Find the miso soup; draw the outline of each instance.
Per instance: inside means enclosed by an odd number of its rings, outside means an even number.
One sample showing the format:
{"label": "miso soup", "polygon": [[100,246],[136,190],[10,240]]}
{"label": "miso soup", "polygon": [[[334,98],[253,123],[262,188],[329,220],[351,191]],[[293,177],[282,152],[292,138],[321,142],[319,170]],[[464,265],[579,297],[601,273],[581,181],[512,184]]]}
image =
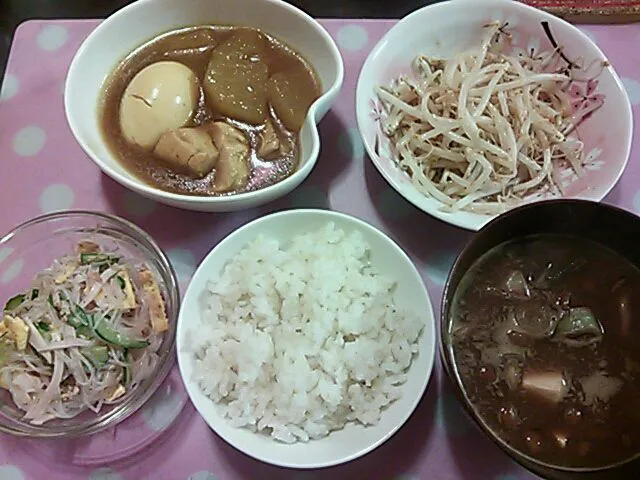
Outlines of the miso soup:
{"label": "miso soup", "polygon": [[640,270],[619,254],[597,243],[579,237],[546,235],[528,237],[500,245],[482,256],[463,277],[454,296],[448,332],[456,369],[473,408],[496,435],[518,450],[540,461],[567,467],[600,467],[626,460],[640,452],[640,308]]}

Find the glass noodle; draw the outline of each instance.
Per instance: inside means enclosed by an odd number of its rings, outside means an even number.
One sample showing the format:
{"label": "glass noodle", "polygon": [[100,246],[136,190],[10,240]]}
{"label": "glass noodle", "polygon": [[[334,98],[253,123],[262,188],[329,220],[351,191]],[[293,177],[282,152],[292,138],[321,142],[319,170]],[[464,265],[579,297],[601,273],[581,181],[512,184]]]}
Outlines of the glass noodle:
{"label": "glass noodle", "polygon": [[24,419],[37,426],[53,419],[71,418],[86,410],[98,412],[104,404],[119,403],[145,379],[151,375],[160,359],[157,353],[168,325],[164,300],[152,273],[146,266],[128,261],[116,252],[103,252],[94,242],[80,242],[77,253],[56,260],[50,267],[37,274],[28,291],[15,296],[7,301],[0,326],[0,387],[9,391],[17,407],[25,412]]}

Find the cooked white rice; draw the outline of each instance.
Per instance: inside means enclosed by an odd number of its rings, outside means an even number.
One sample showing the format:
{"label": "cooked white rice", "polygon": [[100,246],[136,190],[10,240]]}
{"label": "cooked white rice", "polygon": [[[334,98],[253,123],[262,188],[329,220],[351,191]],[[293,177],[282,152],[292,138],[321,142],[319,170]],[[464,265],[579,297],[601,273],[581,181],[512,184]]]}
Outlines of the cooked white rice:
{"label": "cooked white rice", "polygon": [[233,425],[264,433],[279,441],[290,443],[320,438],[352,421],[367,425],[377,424],[385,407],[400,397],[407,370],[418,351],[418,339],[424,325],[415,312],[404,312],[394,306],[394,280],[375,272],[369,263],[369,247],[359,232],[347,234],[330,223],[320,230],[294,237],[289,244],[283,245],[271,238],[261,236],[247,246],[227,265],[219,278],[210,282],[202,300],[203,330],[197,332],[195,378],[206,395],[219,405],[222,413]]}

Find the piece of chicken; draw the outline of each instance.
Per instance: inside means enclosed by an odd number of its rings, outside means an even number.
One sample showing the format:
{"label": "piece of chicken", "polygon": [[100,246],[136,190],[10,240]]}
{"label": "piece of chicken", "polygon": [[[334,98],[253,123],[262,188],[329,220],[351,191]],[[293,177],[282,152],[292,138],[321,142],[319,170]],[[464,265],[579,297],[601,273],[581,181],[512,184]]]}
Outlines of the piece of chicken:
{"label": "piece of chicken", "polygon": [[201,178],[208,174],[214,167],[218,159],[219,153],[210,136],[204,129],[186,127],[167,131],[162,134],[154,149],[155,154],[176,169],[196,178]]}
{"label": "piece of chicken", "polygon": [[246,185],[250,173],[249,164],[249,157],[250,149],[248,140],[244,133],[226,122],[218,121],[207,127],[220,154],[217,162],[213,190],[218,193],[226,192],[241,189]]}
{"label": "piece of chicken", "polygon": [[260,135],[260,141],[257,153],[258,157],[262,159],[269,160],[274,158],[273,154],[280,151],[280,141],[275,128],[271,119],[268,119]]}

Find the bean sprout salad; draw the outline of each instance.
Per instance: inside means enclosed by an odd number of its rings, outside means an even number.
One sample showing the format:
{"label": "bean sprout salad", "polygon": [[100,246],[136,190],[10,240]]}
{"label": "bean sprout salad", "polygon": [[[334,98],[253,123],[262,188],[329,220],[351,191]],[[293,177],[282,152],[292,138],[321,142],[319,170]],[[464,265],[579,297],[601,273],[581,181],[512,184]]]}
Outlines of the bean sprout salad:
{"label": "bean sprout salad", "polygon": [[381,104],[381,130],[390,141],[395,161],[410,177],[418,191],[441,202],[443,211],[466,211],[489,215],[499,214],[525,201],[539,198],[544,195],[558,196],[564,193],[560,177],[569,168],[580,178],[584,175],[584,147],[575,130],[584,119],[603,105],[605,96],[597,92],[598,77],[608,63],[598,60],[583,67],[582,60],[569,60],[553,38],[546,22],[542,25],[554,48],[546,51],[517,52],[506,24],[494,23],[485,26],[484,36],[479,46],[446,59],[418,55],[412,63],[413,77],[403,76],[394,80],[389,87],[377,87],[376,92]]}

